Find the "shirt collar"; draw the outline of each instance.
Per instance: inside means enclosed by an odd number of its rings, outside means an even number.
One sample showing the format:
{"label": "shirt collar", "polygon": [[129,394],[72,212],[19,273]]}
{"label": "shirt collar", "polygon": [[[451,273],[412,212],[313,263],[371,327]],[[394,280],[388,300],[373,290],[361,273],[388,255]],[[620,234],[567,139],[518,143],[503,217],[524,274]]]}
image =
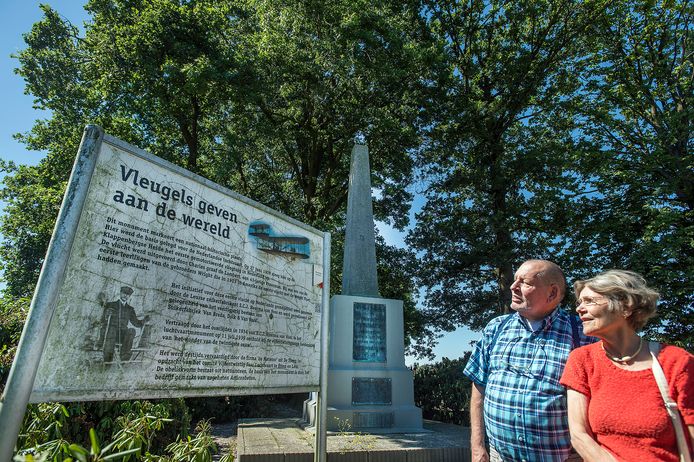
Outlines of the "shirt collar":
{"label": "shirt collar", "polygon": [[[559,307],[555,307],[555,309],[544,318],[542,320],[542,327],[534,332],[541,332],[550,329],[554,321],[559,315]],[[525,328],[532,332],[533,331],[528,320],[516,312],[515,314],[518,319]]]}

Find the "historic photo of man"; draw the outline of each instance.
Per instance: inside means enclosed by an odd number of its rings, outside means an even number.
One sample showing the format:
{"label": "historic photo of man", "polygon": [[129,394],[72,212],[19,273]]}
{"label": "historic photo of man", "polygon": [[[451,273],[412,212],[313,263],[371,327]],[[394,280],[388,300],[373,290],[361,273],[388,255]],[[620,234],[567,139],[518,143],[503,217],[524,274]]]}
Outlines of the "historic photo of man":
{"label": "historic photo of man", "polygon": [[135,310],[129,303],[134,290],[128,286],[121,286],[119,300],[103,303],[104,310],[101,319],[101,325],[99,339],[97,344],[103,351],[103,359],[105,364],[113,363],[115,355],[118,362],[129,361],[132,356],[133,343],[136,333],[134,327],[143,328],[150,316],[144,316],[143,320],[137,317]]}

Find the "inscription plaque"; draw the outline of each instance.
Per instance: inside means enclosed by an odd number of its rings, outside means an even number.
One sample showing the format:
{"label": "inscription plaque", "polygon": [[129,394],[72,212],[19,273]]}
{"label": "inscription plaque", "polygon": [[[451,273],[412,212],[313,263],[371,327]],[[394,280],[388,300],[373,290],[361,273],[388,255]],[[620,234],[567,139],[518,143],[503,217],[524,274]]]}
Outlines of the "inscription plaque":
{"label": "inscription plaque", "polygon": [[392,378],[380,378],[354,377],[352,380],[352,405],[392,405]]}
{"label": "inscription plaque", "polygon": [[353,360],[367,362],[386,362],[386,306],[382,304],[363,303],[355,302],[353,309]]}
{"label": "inscription plaque", "polygon": [[391,412],[382,413],[372,412],[354,412],[353,417],[353,426],[358,429],[373,428],[388,428],[393,427],[394,421],[394,414]]}

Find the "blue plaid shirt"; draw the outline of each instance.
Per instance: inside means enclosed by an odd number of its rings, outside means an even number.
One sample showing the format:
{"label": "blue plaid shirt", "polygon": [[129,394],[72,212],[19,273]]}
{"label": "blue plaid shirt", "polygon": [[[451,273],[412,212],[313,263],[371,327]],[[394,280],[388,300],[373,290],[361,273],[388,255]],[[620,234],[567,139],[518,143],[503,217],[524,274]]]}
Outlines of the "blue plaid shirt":
{"label": "blue plaid shirt", "polygon": [[463,373],[476,384],[485,387],[484,416],[486,430],[490,445],[496,449],[504,460],[534,462],[564,461],[570,455],[571,447],[568,427],[566,391],[559,381],[570,351],[579,346],[591,343],[596,339],[584,336],[578,320],[579,345],[574,345],[570,315],[564,310],[556,309],[542,321],[542,326],[535,332],[531,331],[527,321],[517,313],[501,316],[494,319],[484,328],[482,340],[478,341]]}

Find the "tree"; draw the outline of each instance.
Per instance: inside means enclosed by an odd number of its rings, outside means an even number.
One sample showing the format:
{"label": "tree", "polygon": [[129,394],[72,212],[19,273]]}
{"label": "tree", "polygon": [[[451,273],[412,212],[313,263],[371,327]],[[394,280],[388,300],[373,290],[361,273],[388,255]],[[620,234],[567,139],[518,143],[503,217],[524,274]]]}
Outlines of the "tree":
{"label": "tree", "polygon": [[656,1],[614,2],[602,21],[597,21],[592,29],[596,53],[586,69],[585,85],[580,96],[581,115],[586,119],[583,136],[597,148],[587,152],[582,161],[583,180],[595,193],[585,199],[581,218],[574,225],[574,253],[593,263],[582,262],[584,267],[596,266],[601,269],[615,267],[636,270],[661,292],[659,315],[650,325],[652,333],[660,333],[665,340],[694,349],[694,337],[690,331],[694,321],[694,240],[694,162],[692,156],[692,108],[694,104],[694,69],[692,61],[692,20],[694,12],[690,1]]}
{"label": "tree", "polygon": [[281,3],[269,1],[252,2],[255,26],[247,41],[248,51],[253,57],[243,94],[247,96],[244,106],[232,112],[233,121],[224,132],[226,151],[221,153],[227,167],[219,176],[230,177],[237,190],[308,222],[330,229],[344,222],[350,147],[357,135],[367,141],[370,147],[374,187],[382,189],[384,198],[376,206],[377,216],[404,222],[410,197],[404,187],[410,183],[411,161],[407,151],[417,145],[418,83],[427,71],[427,61],[419,42],[424,40],[417,11],[411,3],[350,1]]}
{"label": "tree", "polygon": [[18,55],[22,68],[16,70],[26,81],[26,93],[34,95],[35,108],[53,110],[53,118],[38,122],[29,134],[18,136],[31,150],[48,150],[48,155],[36,166],[18,166],[4,162],[1,167],[6,174],[0,198],[6,203],[0,229],[4,239],[0,251],[6,293],[13,297],[30,297],[34,288],[58,212],[72,161],[77,149],[83,125],[93,115],[89,89],[79,63],[84,60],[77,37],[77,28],[63,21],[57,13],[43,5],[44,16],[24,38],[32,53],[23,52]]}
{"label": "tree", "polygon": [[[31,149],[48,149],[48,157],[36,167],[5,166],[10,174],[1,195],[9,204],[1,227],[5,240],[1,248],[8,290],[15,295],[31,295],[83,125],[90,123],[101,125],[107,132],[320,229],[340,233],[346,205],[350,145],[357,136],[369,142],[375,186],[383,192],[375,207],[378,219],[406,222],[412,166],[409,151],[418,144],[417,129],[420,122],[419,94],[426,85],[429,66],[427,36],[414,2],[299,2],[290,4],[262,1],[199,0],[195,2],[91,0],[86,7],[91,15],[83,36],[52,9],[43,5],[44,17],[26,36],[28,48],[19,53],[19,74],[24,77],[37,106],[51,111],[51,116],[22,137]],[[42,209],[30,210],[38,194]],[[393,279],[393,288],[412,287]],[[380,279],[389,285],[387,273]]]}
{"label": "tree", "polygon": [[583,192],[577,177],[571,173],[574,144],[571,134],[574,120],[566,100],[579,87],[576,73],[586,32],[602,9],[601,2],[534,0],[507,2],[492,0],[474,0],[469,2],[447,1],[426,2],[430,25],[444,50],[447,73],[439,78],[442,91],[433,110],[438,116],[430,127],[426,144],[420,153],[419,160],[427,200],[408,239],[424,256],[419,279],[427,289],[426,298],[428,320],[432,326],[449,331],[459,324],[480,328],[493,316],[508,310],[514,266],[529,257],[557,258],[563,253],[570,210],[566,205],[571,195]]}
{"label": "tree", "polygon": [[243,22],[247,19],[239,1],[201,0],[197,2],[92,0],[86,6],[93,19],[87,27],[84,47],[91,61],[90,74],[107,112],[115,110],[123,115],[127,125],[123,131],[135,131],[136,139],[158,155],[181,165],[191,171],[205,175],[206,169],[215,159],[216,138],[228,120],[227,110],[232,107],[238,80],[243,78],[245,67],[239,45],[243,38]]}
{"label": "tree", "polygon": [[[422,95],[427,89],[428,75],[435,64],[427,32],[415,6],[407,2],[356,2],[352,1],[283,3],[259,1],[253,3],[258,24],[249,40],[249,52],[253,57],[246,89],[240,93],[248,96],[244,106],[232,114],[233,121],[224,135],[226,141],[225,168],[217,178],[229,177],[238,191],[323,229],[333,229],[332,291],[337,293],[341,284],[343,228],[347,191],[350,145],[358,135],[369,144],[373,185],[383,193],[374,205],[375,217],[404,226],[411,196],[406,187],[411,183],[412,162],[408,152],[418,145]],[[379,239],[378,248],[380,288],[382,295],[405,300],[407,339],[417,339],[409,345],[424,353],[430,352],[425,345],[426,329],[416,309],[411,268],[412,254],[392,248]]]}

